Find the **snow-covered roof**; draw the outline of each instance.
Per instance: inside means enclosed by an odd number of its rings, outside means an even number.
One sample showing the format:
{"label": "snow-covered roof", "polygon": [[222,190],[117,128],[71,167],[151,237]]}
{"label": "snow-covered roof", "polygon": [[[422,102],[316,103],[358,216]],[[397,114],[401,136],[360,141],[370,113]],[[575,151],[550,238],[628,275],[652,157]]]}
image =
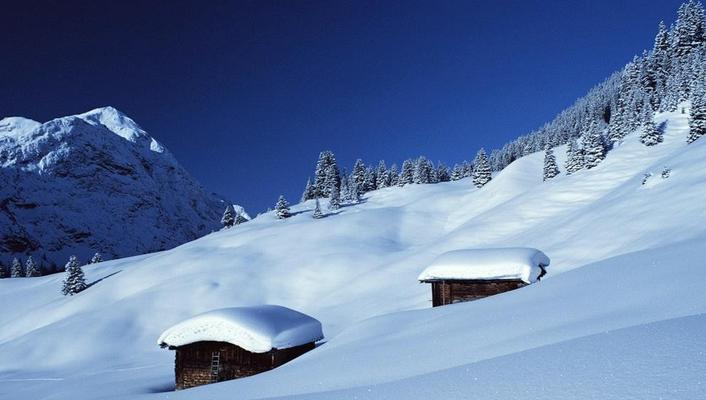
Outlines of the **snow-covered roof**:
{"label": "snow-covered roof", "polygon": [[436,258],[419,276],[418,280],[424,282],[442,280],[521,280],[527,283],[535,282],[542,275],[544,267],[550,265],[550,259],[541,251],[531,248],[494,248],[490,249],[476,249],[458,250],[445,253]]}
{"label": "snow-covered roof", "polygon": [[248,351],[256,353],[264,353],[274,349],[283,349],[297,346],[323,339],[323,334],[321,324],[318,320],[297,311],[279,305],[261,305],[257,306],[228,308],[210,311],[196,316],[182,322],[168,329],[159,337],[158,342],[160,346],[177,347],[201,341],[214,341],[227,342],[238,346]]}

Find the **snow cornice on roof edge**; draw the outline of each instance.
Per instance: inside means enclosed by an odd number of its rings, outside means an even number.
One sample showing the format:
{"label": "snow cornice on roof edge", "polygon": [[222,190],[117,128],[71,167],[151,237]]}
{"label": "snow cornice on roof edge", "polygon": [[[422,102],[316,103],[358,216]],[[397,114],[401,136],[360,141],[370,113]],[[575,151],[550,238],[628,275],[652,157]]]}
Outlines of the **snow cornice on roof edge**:
{"label": "snow cornice on roof edge", "polygon": [[319,321],[307,315],[285,307],[276,305],[261,305],[257,306],[228,308],[210,311],[193,317],[175,325],[164,332],[158,339],[158,344],[163,347],[175,348],[197,342],[208,341],[227,342],[254,353],[264,353],[274,349],[284,349],[298,346],[323,339],[322,325]]}
{"label": "snow cornice on roof edge", "polygon": [[417,277],[420,282],[430,282],[448,280],[520,280],[526,283],[533,283],[544,275],[546,266],[550,265],[550,260],[542,251],[532,248],[515,247],[511,248],[469,249],[452,251],[441,254]]}

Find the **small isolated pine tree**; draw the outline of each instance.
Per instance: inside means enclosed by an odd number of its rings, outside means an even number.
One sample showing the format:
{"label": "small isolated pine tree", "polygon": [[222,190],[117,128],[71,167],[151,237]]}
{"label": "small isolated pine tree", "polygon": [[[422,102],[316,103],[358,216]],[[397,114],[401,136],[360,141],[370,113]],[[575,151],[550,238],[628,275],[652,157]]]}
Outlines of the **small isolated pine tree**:
{"label": "small isolated pine tree", "polygon": [[93,256],[90,261],[91,264],[94,264],[99,263],[103,261],[101,253],[97,252],[93,255]]}
{"label": "small isolated pine tree", "polygon": [[228,204],[228,205],[225,210],[221,220],[221,224],[222,224],[224,228],[228,228],[232,227],[235,223],[236,217],[234,208],[232,204]]}
{"label": "small isolated pine tree", "polygon": [[492,179],[491,174],[491,170],[490,165],[485,151],[482,147],[478,152],[474,160],[473,165],[473,182],[475,186],[479,188],[484,186],[486,184]]}
{"label": "small isolated pine tree", "polygon": [[25,276],[28,277],[36,277],[41,276],[40,267],[36,264],[31,256],[29,256],[26,261],[25,264]]}
{"label": "small isolated pine tree", "polygon": [[315,208],[312,214],[312,217],[315,219],[319,219],[323,217],[323,214],[321,210],[320,203],[318,198],[316,198],[315,201]]}
{"label": "small isolated pine tree", "polygon": [[14,258],[12,262],[10,273],[11,278],[16,278],[23,277],[24,275],[24,271],[21,263],[18,258]]}
{"label": "small isolated pine tree", "polygon": [[289,204],[283,195],[280,195],[276,204],[275,209],[276,215],[278,219],[284,219],[290,217],[290,213]]}
{"label": "small isolated pine tree", "polygon": [[338,210],[340,207],[340,191],[338,190],[334,190],[333,192],[332,190],[329,200],[328,209],[331,210]]}
{"label": "small isolated pine tree", "polygon": [[248,222],[248,219],[244,217],[244,216],[237,212],[236,213],[235,221],[234,225],[239,225],[243,223]]}
{"label": "small isolated pine tree", "polygon": [[692,105],[689,114],[689,124],[690,130],[687,139],[687,143],[692,143],[698,139],[706,133],[706,92],[700,84],[695,91],[694,95],[692,97]]}
{"label": "small isolated pine tree", "polygon": [[554,155],[553,150],[549,145],[545,151],[544,163],[543,176],[544,181],[551,179],[559,175],[559,171],[558,167],[556,163],[556,159]]}
{"label": "small isolated pine tree", "polygon": [[640,141],[647,146],[653,146],[662,142],[663,138],[661,131],[659,130],[654,122],[654,113],[651,105],[648,101],[644,106],[643,127],[642,125],[643,131],[640,137]]}
{"label": "small isolated pine tree", "polygon": [[73,295],[79,293],[87,288],[83,271],[75,256],[71,256],[65,267],[66,274],[63,285],[62,292],[65,295]]}
{"label": "small isolated pine tree", "polygon": [[661,173],[661,177],[664,179],[666,179],[670,177],[671,173],[671,168],[667,167],[664,167]]}
{"label": "small isolated pine tree", "polygon": [[567,158],[565,168],[567,175],[570,175],[584,168],[584,153],[583,149],[579,145],[575,139],[570,141],[567,147]]}

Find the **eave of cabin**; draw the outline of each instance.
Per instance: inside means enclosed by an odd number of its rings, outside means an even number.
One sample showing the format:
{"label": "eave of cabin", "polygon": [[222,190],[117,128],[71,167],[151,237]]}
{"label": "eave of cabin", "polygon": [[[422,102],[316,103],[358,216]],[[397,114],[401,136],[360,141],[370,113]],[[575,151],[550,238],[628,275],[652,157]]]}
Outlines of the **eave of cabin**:
{"label": "eave of cabin", "polygon": [[479,284],[483,284],[511,282],[518,282],[527,283],[520,279],[451,279],[448,278],[444,279],[434,279],[420,280],[419,283],[458,283]]}

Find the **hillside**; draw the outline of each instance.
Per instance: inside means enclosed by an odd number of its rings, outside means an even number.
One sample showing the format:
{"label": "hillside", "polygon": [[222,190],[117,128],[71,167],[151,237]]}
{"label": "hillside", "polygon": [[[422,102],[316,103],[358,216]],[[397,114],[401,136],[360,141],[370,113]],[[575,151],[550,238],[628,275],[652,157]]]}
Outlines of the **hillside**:
{"label": "hillside", "polygon": [[[527,399],[570,398],[697,398],[704,390],[705,363],[706,294],[699,284],[706,276],[703,266],[706,218],[700,198],[706,193],[705,140],[686,145],[687,113],[658,113],[656,123],[666,122],[665,142],[650,148],[639,143],[639,130],[626,136],[598,167],[566,176],[563,172],[564,146],[555,149],[563,173],[551,181],[542,182],[543,153],[535,153],[514,161],[480,190],[472,186],[469,179],[446,183],[388,188],[369,193],[361,204],[347,206],[321,220],[311,219],[312,202],[295,205],[293,218],[278,220],[269,212],[233,229],[217,232],[168,251],[96,264],[85,268],[92,287],[74,297],[60,296],[61,276],[0,280],[0,302],[7,310],[0,315],[0,398],[229,399],[283,397],[310,398],[431,398],[444,394],[447,398]],[[279,369],[256,376],[173,393],[173,354],[156,346],[160,332],[179,321],[209,309],[263,303],[281,304],[304,312],[322,321],[327,343]],[[430,309],[430,288],[415,281],[418,274],[436,255],[456,248],[530,246],[542,249],[552,260],[546,279],[535,285],[474,302]],[[672,171],[667,179],[660,176],[665,166]],[[645,173],[653,175],[642,185]]]}
{"label": "hillside", "polygon": [[44,267],[61,268],[72,254],[86,261],[97,251],[108,259],[146,253],[171,248],[217,229],[225,205],[220,198],[207,192],[179,164],[172,154],[128,117],[112,107],[104,107],[82,114],[54,119],[42,124],[25,118],[13,117],[0,120],[0,211],[0,264],[7,266],[13,257],[25,258],[31,256]]}

